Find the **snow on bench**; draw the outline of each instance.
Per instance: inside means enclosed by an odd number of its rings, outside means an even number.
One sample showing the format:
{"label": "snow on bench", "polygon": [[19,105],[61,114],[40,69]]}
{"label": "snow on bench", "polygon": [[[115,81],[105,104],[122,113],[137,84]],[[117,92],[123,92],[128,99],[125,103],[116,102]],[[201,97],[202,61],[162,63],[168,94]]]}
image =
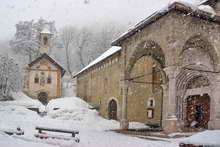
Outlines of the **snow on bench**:
{"label": "snow on bench", "polygon": [[19,127],[18,126],[16,130],[14,129],[6,129],[0,130],[1,131],[2,131],[7,134],[10,135],[24,135],[24,131]]}
{"label": "snow on bench", "polygon": [[182,147],[201,147],[199,146],[208,147],[220,147],[220,130],[206,130],[208,131],[201,132],[194,135],[190,137],[186,138],[181,141],[179,146]]}
{"label": "snow on bench", "polygon": [[[38,134],[35,134],[35,137],[37,137],[41,139],[46,139],[50,138],[55,139],[70,140],[73,139],[77,142],[78,142],[81,140],[75,135],[80,133],[78,132],[80,131],[72,130],[58,129],[54,128],[38,127],[34,128],[37,130],[38,130]],[[68,133],[72,135],[71,137],[68,137],[60,135],[55,135],[43,133],[43,131],[57,132],[64,133]]]}

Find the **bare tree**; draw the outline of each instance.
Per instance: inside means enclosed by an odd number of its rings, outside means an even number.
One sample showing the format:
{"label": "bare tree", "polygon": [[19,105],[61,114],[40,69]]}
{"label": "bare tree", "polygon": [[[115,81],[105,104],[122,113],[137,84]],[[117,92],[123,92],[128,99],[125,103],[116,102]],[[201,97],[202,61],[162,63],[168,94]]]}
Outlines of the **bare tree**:
{"label": "bare tree", "polygon": [[71,63],[70,58],[71,54],[70,49],[72,48],[73,44],[74,40],[75,42],[76,29],[74,27],[70,26],[67,26],[65,27],[61,30],[60,37],[64,50],[65,48],[65,52],[66,62],[67,70],[69,73],[70,75],[72,72],[71,67]]}
{"label": "bare tree", "polygon": [[12,91],[16,91],[20,89],[21,87],[21,74],[18,65],[14,62],[15,61],[7,56],[0,56],[0,100],[6,100],[11,99],[10,94]]}
{"label": "bare tree", "polygon": [[43,19],[39,19],[37,22],[31,21],[22,21],[17,24],[16,25],[16,33],[14,38],[10,41],[10,45],[15,52],[18,53],[19,53],[25,56],[28,56],[29,60],[29,63],[40,54],[39,52],[40,44],[41,46],[40,39],[40,32],[45,28],[43,27],[48,26],[51,32],[51,33],[56,34],[55,23],[54,21],[50,22],[47,22],[47,21]]}
{"label": "bare tree", "polygon": [[90,44],[92,34],[85,28],[84,28],[80,30],[79,29],[78,36],[75,41],[76,48],[77,48],[76,52],[79,58],[80,63],[81,67],[82,68],[86,66],[86,63],[87,65],[85,58],[87,57],[84,54],[85,50],[88,48],[89,42]]}
{"label": "bare tree", "polygon": [[67,26],[60,30],[60,41],[61,47],[52,51],[54,51],[53,53],[59,61],[65,64],[69,73],[80,70],[105,51],[111,47],[111,41],[117,37],[125,28],[125,26],[117,25],[119,24],[110,23],[107,23],[103,24],[95,25],[91,25],[88,27],[79,28],[72,26]]}

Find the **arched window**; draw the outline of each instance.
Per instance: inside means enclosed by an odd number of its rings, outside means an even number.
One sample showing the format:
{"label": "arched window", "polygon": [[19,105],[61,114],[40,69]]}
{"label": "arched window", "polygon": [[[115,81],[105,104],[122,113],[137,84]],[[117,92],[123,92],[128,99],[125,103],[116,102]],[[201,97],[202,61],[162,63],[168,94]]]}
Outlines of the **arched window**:
{"label": "arched window", "polygon": [[43,39],[43,44],[46,45],[47,45],[48,41],[48,37],[47,39],[46,35]]}

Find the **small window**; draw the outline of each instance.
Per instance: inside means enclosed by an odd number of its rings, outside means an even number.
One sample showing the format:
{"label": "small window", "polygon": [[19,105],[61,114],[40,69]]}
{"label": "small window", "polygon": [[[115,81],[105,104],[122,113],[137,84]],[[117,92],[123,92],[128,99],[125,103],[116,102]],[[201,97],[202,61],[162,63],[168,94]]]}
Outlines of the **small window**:
{"label": "small window", "polygon": [[147,104],[148,107],[155,107],[155,99],[153,98],[149,98]]}
{"label": "small window", "polygon": [[39,77],[35,77],[34,79],[34,83],[37,83],[35,84],[39,83]]}
{"label": "small window", "polygon": [[51,84],[51,77],[48,77],[47,79],[47,83],[50,84]]}
{"label": "small window", "polygon": [[154,109],[147,109],[147,116],[149,119],[153,119],[154,117]]}
{"label": "small window", "polygon": [[48,41],[48,37],[47,39],[46,35],[43,39],[43,44],[46,45],[47,45]]}
{"label": "small window", "polygon": [[153,107],[154,103],[154,102],[155,101],[151,100],[148,102],[150,103],[149,106],[152,107]]}

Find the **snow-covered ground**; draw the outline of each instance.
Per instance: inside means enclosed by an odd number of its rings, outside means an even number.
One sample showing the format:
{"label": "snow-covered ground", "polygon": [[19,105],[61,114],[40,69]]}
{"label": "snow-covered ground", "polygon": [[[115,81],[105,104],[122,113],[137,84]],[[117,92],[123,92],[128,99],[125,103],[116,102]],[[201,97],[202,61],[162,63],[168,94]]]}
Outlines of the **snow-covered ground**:
{"label": "snow-covered ground", "polygon": [[[26,109],[29,107],[42,107],[40,103],[36,100],[31,99],[23,94],[19,93],[14,95],[16,101],[6,102],[0,102],[0,146],[15,147],[49,147],[56,146],[69,147],[67,146],[75,147],[73,146],[82,147],[145,147],[178,147],[178,140],[170,140],[170,142],[164,141],[156,141],[148,140],[116,133],[110,130],[119,128],[119,122],[111,120],[107,120],[99,116],[98,112],[94,110],[89,109],[90,106],[87,103],[80,99],[75,97],[68,97],[52,100],[45,109],[49,115],[43,117],[39,116],[36,112]],[[37,138],[33,135],[38,132],[35,129],[36,126],[48,127],[72,130],[79,130],[80,134],[80,143],[75,143],[75,141],[68,141],[52,139],[43,140]],[[23,136],[9,136],[4,133],[3,130],[8,130],[15,129],[18,127],[22,128],[25,132]],[[140,123],[133,123],[130,125],[134,128],[144,127],[144,125]],[[69,134],[61,134],[67,137]],[[59,108],[58,111],[54,109]],[[60,135],[61,133],[55,133]]]}

